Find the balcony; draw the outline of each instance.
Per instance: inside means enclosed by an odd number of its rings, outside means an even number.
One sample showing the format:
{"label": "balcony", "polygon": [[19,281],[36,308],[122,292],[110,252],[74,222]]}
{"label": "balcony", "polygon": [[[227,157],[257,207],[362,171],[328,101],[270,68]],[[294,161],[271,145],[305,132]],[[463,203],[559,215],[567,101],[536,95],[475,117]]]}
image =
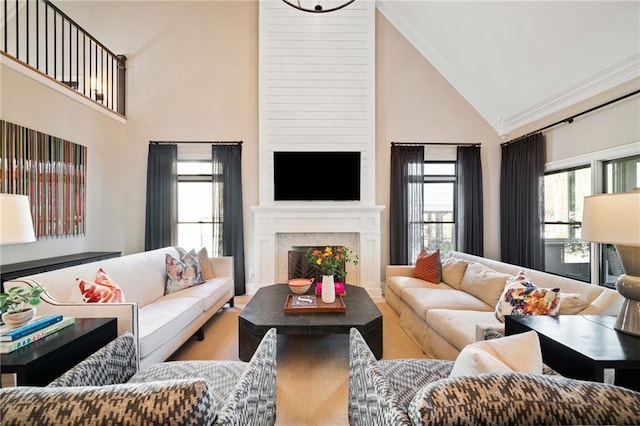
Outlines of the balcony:
{"label": "balcony", "polygon": [[96,103],[122,116],[125,116],[125,99],[126,57],[114,53],[97,40],[49,1],[45,0],[2,0],[0,24],[2,28],[0,35],[0,53],[63,85]]}

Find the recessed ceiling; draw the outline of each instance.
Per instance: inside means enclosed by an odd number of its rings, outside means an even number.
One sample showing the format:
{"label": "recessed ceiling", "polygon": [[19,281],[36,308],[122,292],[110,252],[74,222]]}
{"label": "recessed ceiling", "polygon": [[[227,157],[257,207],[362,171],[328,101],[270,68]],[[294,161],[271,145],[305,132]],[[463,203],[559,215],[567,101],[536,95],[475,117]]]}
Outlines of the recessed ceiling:
{"label": "recessed ceiling", "polygon": [[568,106],[640,76],[640,1],[476,1],[462,2],[458,1],[376,0],[377,8],[501,135],[507,135],[511,131]]}

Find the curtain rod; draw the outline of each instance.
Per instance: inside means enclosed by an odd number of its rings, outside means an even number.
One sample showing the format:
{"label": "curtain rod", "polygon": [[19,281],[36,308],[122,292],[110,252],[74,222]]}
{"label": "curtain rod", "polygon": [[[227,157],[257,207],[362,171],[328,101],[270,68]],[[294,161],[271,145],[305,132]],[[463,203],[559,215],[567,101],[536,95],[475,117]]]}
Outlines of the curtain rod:
{"label": "curtain rod", "polygon": [[609,101],[589,109],[553,123],[531,132],[513,139],[514,140],[506,141],[500,145],[503,146],[513,143],[530,136],[544,131],[556,126],[564,123],[568,124],[572,123],[574,119],[604,107],[640,93],[640,89],[639,89],[632,92]]}
{"label": "curtain rod", "polygon": [[242,145],[244,141],[150,141],[149,144],[202,144],[223,145]]}
{"label": "curtain rod", "polygon": [[452,146],[480,146],[482,143],[460,143],[446,142],[442,143],[434,142],[391,142],[391,146],[397,146],[401,145],[404,146],[426,146],[431,145]]}

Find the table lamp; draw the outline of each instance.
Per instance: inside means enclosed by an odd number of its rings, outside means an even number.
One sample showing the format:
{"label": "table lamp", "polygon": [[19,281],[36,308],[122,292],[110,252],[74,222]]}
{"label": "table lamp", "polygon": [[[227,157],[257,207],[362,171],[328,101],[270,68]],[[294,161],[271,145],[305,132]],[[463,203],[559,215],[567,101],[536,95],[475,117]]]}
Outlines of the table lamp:
{"label": "table lamp", "polygon": [[616,330],[640,337],[640,187],[630,192],[597,195],[584,197],[584,202],[581,239],[592,242],[614,244],[619,255],[624,273],[617,279],[616,288],[624,300],[614,326]]}
{"label": "table lamp", "polygon": [[25,195],[10,194],[2,193],[0,196],[0,245],[22,243],[36,241],[35,237],[31,213],[30,209],[29,198]]}

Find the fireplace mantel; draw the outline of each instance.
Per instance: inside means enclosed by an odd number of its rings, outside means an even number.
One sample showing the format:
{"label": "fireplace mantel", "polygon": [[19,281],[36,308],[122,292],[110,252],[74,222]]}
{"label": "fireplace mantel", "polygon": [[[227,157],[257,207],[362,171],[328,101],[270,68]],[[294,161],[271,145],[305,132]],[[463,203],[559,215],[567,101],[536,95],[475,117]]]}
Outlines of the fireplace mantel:
{"label": "fireplace mantel", "polygon": [[380,232],[381,213],[385,206],[338,205],[297,204],[293,205],[251,206],[254,217],[254,229],[256,254],[256,283],[260,286],[274,284],[276,279],[276,237],[280,233],[357,233],[360,237],[358,250],[360,261],[359,266],[360,286],[365,288],[372,297],[381,297],[380,276],[381,260],[380,246],[381,230]]}

